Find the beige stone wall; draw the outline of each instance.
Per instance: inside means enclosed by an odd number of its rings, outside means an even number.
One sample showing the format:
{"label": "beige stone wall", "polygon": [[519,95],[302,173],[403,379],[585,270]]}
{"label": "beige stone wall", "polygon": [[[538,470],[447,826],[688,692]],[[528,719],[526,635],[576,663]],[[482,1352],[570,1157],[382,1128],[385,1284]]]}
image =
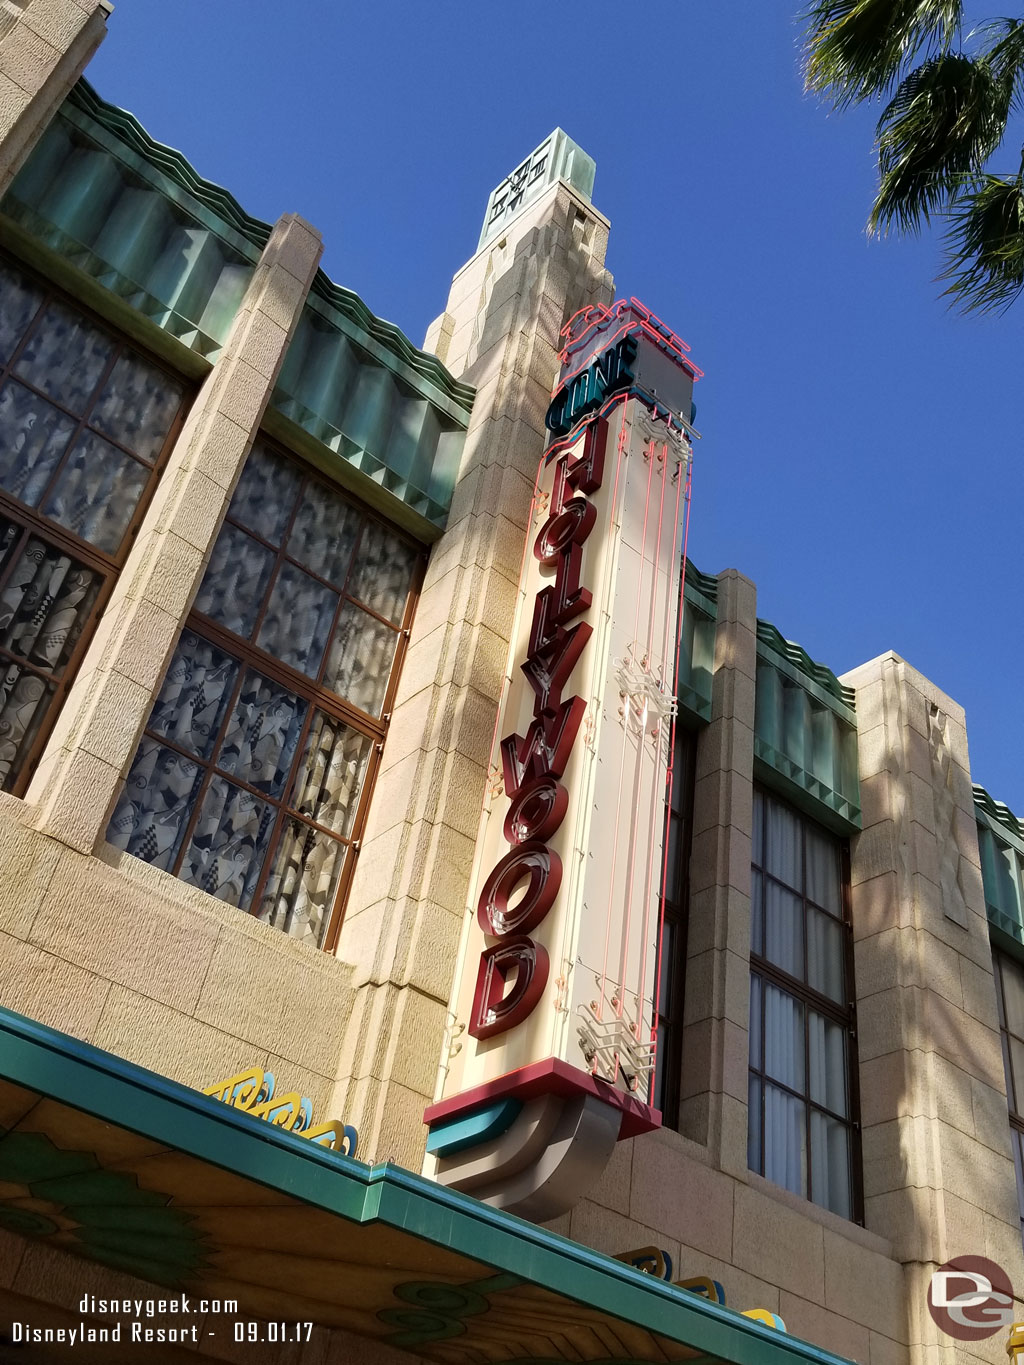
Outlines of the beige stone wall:
{"label": "beige stone wall", "polygon": [[301,1090],[324,1118],[351,1000],[350,969],[329,955],[317,953],[169,875],[105,846],[98,857],[83,853],[32,828],[32,807],[0,794],[0,1004],[192,1087],[201,1088],[255,1064],[272,1070],[286,1088]]}
{"label": "beige stone wall", "polygon": [[721,1281],[729,1308],[764,1307],[782,1316],[790,1332],[864,1365],[909,1365],[902,1267],[892,1258],[889,1242],[774,1186],[754,1173],[733,1174],[719,1169],[708,1148],[667,1129],[621,1144],[601,1183],[587,1199],[551,1227],[610,1255],[652,1244],[663,1248],[672,1256],[675,1279],[706,1275]]}

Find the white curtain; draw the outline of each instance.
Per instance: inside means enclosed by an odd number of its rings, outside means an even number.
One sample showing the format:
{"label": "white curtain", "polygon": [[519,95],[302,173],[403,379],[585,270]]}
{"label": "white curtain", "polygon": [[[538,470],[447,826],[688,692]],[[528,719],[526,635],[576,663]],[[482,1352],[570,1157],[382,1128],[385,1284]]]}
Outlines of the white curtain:
{"label": "white curtain", "polygon": [[[797,1193],[806,1193],[806,1123],[804,1102],[765,1081],[764,1173],[766,1178]],[[804,1008],[800,1001],[764,981],[765,1004],[764,1039],[766,1073],[795,1091],[803,1092],[805,1083],[804,1050]]]}

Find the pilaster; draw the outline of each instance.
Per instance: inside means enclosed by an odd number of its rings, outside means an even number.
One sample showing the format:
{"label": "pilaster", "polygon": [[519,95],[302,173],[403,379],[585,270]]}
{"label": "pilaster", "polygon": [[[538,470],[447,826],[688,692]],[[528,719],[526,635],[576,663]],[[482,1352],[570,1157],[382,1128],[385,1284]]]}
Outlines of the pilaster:
{"label": "pilaster", "polygon": [[[612,281],[602,267],[607,222],[561,183],[456,275],[446,310],[429,333],[455,374],[478,387],[447,531],[433,547],[337,954],[356,967],[360,986],[334,1102],[360,1129],[368,1153],[418,1167],[426,1132],[390,1121],[395,1113],[432,1101],[468,890],[495,719],[506,673],[513,616],[537,466],[545,444],[544,417],[558,368],[559,332],[565,320],[584,303],[612,300]],[[589,234],[579,230],[581,216],[593,225]]]}
{"label": "pilaster", "polygon": [[83,853],[91,852],[104,833],[109,813],[136,749],[157,686],[198,587],[225,510],[263,414],[321,254],[320,235],[296,215],[285,215],[276,223],[221,354],[192,407],[28,792],[37,828]]}
{"label": "pilaster", "polygon": [[953,1343],[938,1333],[923,1304],[929,1276],[939,1265],[960,1254],[985,1255],[1001,1264],[1015,1286],[1024,1285],[1024,1266],[1006,1112],[1005,1086],[963,710],[897,655],[889,653],[845,675],[843,682],[855,687],[864,829],[851,843],[851,879],[861,1085],[866,1225],[890,1240],[895,1258],[906,1265],[912,1361],[937,1360]]}
{"label": "pilaster", "polygon": [[756,591],[753,584],[733,569],[720,574],[711,721],[699,738],[696,759],[683,1043],[683,1076],[679,1124],[685,1135],[709,1147],[718,1167],[747,1179],[747,1126],[752,788],[756,661]]}

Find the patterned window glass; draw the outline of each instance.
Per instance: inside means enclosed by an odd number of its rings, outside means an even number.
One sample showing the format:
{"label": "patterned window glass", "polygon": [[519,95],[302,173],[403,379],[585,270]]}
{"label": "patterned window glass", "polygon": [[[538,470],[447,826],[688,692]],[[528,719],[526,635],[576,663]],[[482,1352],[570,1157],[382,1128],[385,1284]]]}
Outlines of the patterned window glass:
{"label": "patterned window glass", "polygon": [[858,1162],[855,1094],[856,1070],[852,1053],[853,1018],[849,921],[845,903],[845,850],[842,843],[801,814],[766,793],[755,790],[753,831],[749,1113],[748,1159],[750,1167],[772,1181],[848,1218],[858,1217]]}
{"label": "patterned window glass", "polygon": [[259,441],[248,458],[193,606],[106,835],[111,843],[317,947],[331,943],[352,866],[368,787],[372,781],[408,625],[420,553],[412,543],[288,457]]}
{"label": "patterned window glass", "polygon": [[103,603],[121,567],[180,420],[184,397],[182,384],[11,262],[0,258],[0,789],[23,794]]}
{"label": "patterned window glass", "polygon": [[1024,966],[1017,960],[997,951],[993,961],[997,992],[997,1002],[1002,1041],[1008,1103],[1011,1146],[1014,1159],[1021,1224],[1024,1235]]}

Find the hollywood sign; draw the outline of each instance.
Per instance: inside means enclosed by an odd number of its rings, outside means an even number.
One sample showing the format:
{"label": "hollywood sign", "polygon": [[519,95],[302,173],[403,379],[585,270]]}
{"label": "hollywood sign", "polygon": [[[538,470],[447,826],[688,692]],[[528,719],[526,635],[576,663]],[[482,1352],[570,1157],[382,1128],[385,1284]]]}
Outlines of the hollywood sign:
{"label": "hollywood sign", "polygon": [[655,1051],[662,859],[680,583],[680,518],[689,466],[689,421],[695,370],[678,338],[635,300],[583,310],[567,325],[561,377],[545,419],[553,440],[540,464],[471,884],[470,900],[452,995],[452,1027],[436,1099],[428,1109],[428,1172],[443,1182],[531,1218],[552,1217],[571,1204],[605,1164],[616,1141],[659,1126],[649,1090]]}
{"label": "hollywood sign", "polygon": [[[595,426],[588,432],[583,455],[575,460],[568,451],[558,459],[547,519],[534,540],[533,555],[540,564],[555,569],[554,583],[536,594],[524,673],[534,694],[534,717],[524,737],[512,732],[500,741],[504,787],[510,803],[503,825],[504,838],[512,846],[485,878],[477,903],[477,919],[484,932],[499,941],[482,952],[469,1032],[480,1039],[496,1036],[523,1021],[536,1006],[549,978],[549,955],[530,935],[550,911],[562,883],[562,859],[547,844],[564,820],[570,797],[560,781],[577,738],[587,704],[578,695],[563,699],[563,691],[591,636],[593,627],[584,622],[571,623],[591,606],[593,593],[581,584],[582,547],[594,529],[597,511],[588,496],[601,486],[604,461],[604,433]],[[512,908],[513,894],[525,884],[525,891]],[[510,974],[515,984],[505,993]]]}

